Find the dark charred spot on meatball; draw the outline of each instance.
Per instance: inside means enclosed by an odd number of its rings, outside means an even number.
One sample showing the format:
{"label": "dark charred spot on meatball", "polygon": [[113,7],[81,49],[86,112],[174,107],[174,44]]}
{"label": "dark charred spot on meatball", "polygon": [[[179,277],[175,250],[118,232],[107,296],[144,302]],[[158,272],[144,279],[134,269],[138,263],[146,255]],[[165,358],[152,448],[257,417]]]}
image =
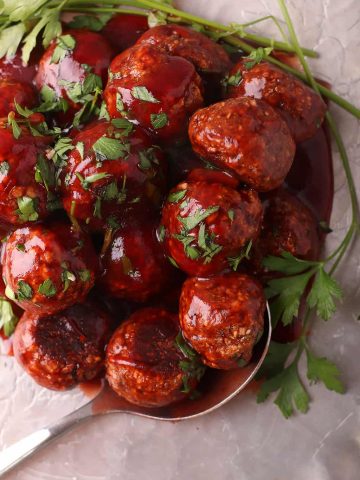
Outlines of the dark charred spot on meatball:
{"label": "dark charred spot on meatball", "polygon": [[153,144],[149,136],[140,128],[134,125],[124,118],[119,118],[108,122],[104,121],[92,123],[73,139],[74,148],[70,151],[67,162],[61,173],[61,189],[64,208],[73,217],[89,226],[92,230],[96,231],[119,227],[125,215],[130,216],[135,210],[148,211],[159,209],[163,200],[166,184],[166,163],[161,149]]}
{"label": "dark charred spot on meatball", "polygon": [[180,322],[184,337],[207,365],[213,368],[228,369],[243,366],[251,360],[253,348],[263,331],[264,314],[266,301],[262,287],[256,279],[245,274],[230,273],[206,278],[193,277],[185,281],[180,298]]}
{"label": "dark charred spot on meatball", "polygon": [[241,190],[237,191],[223,184],[202,182],[186,182],[179,185],[171,191],[163,209],[160,231],[171,262],[190,275],[207,275],[217,273],[231,267],[231,258],[238,256],[247,243],[253,240],[258,236],[262,219],[262,207],[257,193],[252,190]]}
{"label": "dark charred spot on meatball", "polygon": [[50,389],[61,390],[72,388],[79,383],[94,379],[104,374],[104,367],[105,347],[111,333],[110,328],[111,320],[96,304],[88,303],[75,305],[59,313],[49,316],[26,312],[17,327],[14,339],[14,353],[18,361],[37,383]]}
{"label": "dark charred spot on meatball", "polygon": [[194,64],[195,68],[200,72],[215,73],[223,74],[229,70],[232,64],[228,55],[222,47],[206,36],[190,28],[178,25],[160,25],[150,29],[140,37],[137,44],[149,44],[171,55],[182,57]]}
{"label": "dark charred spot on meatball", "polygon": [[[41,58],[35,81],[44,102],[53,102],[54,115],[60,124],[67,125],[74,123],[76,127],[82,121],[86,120],[94,108],[90,106],[96,102],[107,79],[107,71],[112,55],[112,49],[104,37],[97,33],[81,29],[77,30],[69,30],[52,42]],[[78,112],[78,116],[73,117]]]}
{"label": "dark charred spot on meatball", "polygon": [[3,273],[7,288],[7,293],[22,309],[39,314],[47,314],[57,312],[84,299],[87,294],[94,284],[95,276],[98,271],[98,261],[90,239],[84,234],[74,231],[69,225],[60,222],[55,225],[43,226],[31,226],[15,230],[7,239],[3,255]]}
{"label": "dark charred spot on meatball", "polygon": [[134,45],[141,35],[148,30],[148,18],[140,15],[124,14],[119,14],[112,17],[103,29],[102,33],[109,43],[113,46],[114,50],[118,53]]}
{"label": "dark charred spot on meatball", "polygon": [[[184,364],[188,365],[188,358],[177,344],[176,340],[180,332],[177,316],[165,310],[158,308],[146,308],[136,312],[116,330],[108,345],[106,356],[107,378],[114,391],[132,403],[148,407],[163,406],[181,400],[194,389],[203,371],[197,370],[197,376],[188,377],[188,372],[184,370]],[[187,381],[184,386],[184,377]]]}
{"label": "dark charred spot on meatball", "polygon": [[259,191],[269,191],[280,186],[288,173],[292,164],[295,152],[295,145],[286,123],[274,109],[263,101],[245,97],[227,100],[197,111],[191,118],[189,126],[189,135],[194,151],[203,158],[221,167],[229,168],[234,171],[242,182]]}
{"label": "dark charred spot on meatball", "polygon": [[124,117],[136,121],[143,127],[149,130],[153,136],[163,140],[169,140],[174,141],[186,137],[186,129],[190,115],[203,105],[202,83],[192,64],[183,58],[170,56],[149,45],[136,45],[114,58],[110,66],[109,80],[104,93],[108,111],[111,118]]}
{"label": "dark charred spot on meatball", "polygon": [[314,135],[323,121],[326,110],[326,105],[320,96],[302,82],[293,76],[266,62],[262,62],[249,68],[246,58],[239,61],[230,73],[231,78],[240,78],[237,84],[229,86],[228,91],[228,97],[251,97],[257,99],[261,99],[276,109],[282,116],[288,125],[295,141],[300,142],[310,138]]}

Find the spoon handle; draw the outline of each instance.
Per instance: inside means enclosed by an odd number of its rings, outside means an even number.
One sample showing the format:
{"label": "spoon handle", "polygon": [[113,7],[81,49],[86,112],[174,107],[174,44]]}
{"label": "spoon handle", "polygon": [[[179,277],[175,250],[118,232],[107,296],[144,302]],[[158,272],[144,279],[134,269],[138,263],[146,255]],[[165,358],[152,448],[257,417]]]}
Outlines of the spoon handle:
{"label": "spoon handle", "polygon": [[92,408],[92,402],[88,402],[88,403],[76,410],[60,419],[49,426],[41,429],[29,435],[7,448],[6,448],[0,452],[0,477],[9,471],[32,454],[48,444],[53,440],[79,424],[79,423],[93,415]]}

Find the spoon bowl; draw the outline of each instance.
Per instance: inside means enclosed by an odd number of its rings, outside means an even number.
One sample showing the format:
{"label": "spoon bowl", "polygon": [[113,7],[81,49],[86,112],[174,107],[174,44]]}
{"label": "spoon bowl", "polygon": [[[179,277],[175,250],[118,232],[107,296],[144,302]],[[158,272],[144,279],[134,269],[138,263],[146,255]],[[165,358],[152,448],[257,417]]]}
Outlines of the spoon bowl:
{"label": "spoon bowl", "polygon": [[247,366],[232,370],[225,371],[221,370],[207,370],[199,386],[200,396],[196,399],[187,399],[169,406],[157,408],[145,408],[130,403],[120,397],[104,382],[98,394],[91,400],[83,406],[52,424],[33,433],[0,452],[0,477],[9,471],[21,462],[56,438],[70,430],[83,421],[99,415],[114,413],[125,413],[165,421],[178,421],[196,418],[216,410],[236,396],[240,392],[252,381],[262,365],[268,351],[272,332],[270,310],[267,303],[267,311],[264,332],[261,339],[254,349],[252,361]]}

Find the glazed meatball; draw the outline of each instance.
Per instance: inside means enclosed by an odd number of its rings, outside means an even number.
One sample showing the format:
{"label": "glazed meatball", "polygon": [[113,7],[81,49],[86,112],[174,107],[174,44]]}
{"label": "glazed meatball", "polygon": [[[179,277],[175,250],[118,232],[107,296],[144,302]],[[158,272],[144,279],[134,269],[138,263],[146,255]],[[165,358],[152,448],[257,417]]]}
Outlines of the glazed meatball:
{"label": "glazed meatball", "polygon": [[23,107],[27,107],[31,108],[36,104],[37,98],[36,93],[33,87],[29,84],[24,83],[20,82],[16,82],[11,80],[0,80],[0,117],[6,117],[12,111],[16,112],[15,104],[17,103]]}
{"label": "glazed meatball", "polygon": [[20,49],[13,57],[9,58],[5,56],[0,59],[0,78],[3,80],[9,80],[17,82],[32,83],[34,78],[36,74],[37,67],[36,63],[37,59],[37,53],[36,48],[33,52],[29,63],[25,65],[22,60],[21,56],[22,54]]}
{"label": "glazed meatball", "polygon": [[15,225],[19,225],[44,219],[56,206],[55,187],[55,172],[53,162],[47,159],[46,151],[53,138],[47,136],[33,136],[27,128],[23,127],[19,138],[15,138],[11,127],[0,128],[0,220]]}
{"label": "glazed meatball", "polygon": [[75,218],[89,225],[92,230],[100,230],[121,222],[125,209],[147,209],[161,206],[165,187],[165,176],[166,164],[160,148],[154,146],[149,137],[144,131],[124,119],[116,119],[111,122],[95,122],[79,133],[73,140],[74,148],[70,153],[61,175],[62,181],[61,189],[64,208]]}
{"label": "glazed meatball", "polygon": [[64,115],[61,111],[57,117],[58,121],[65,124],[71,123],[74,113],[80,110],[86,102],[86,96],[94,93],[96,88],[100,88],[101,84],[105,85],[107,77],[107,71],[112,55],[112,49],[104,37],[97,33],[84,30],[68,30],[65,34],[52,42],[41,58],[36,78],[36,85],[41,92],[46,92],[46,98],[51,97],[58,100],[65,100],[68,110],[62,106],[63,110],[68,112]]}
{"label": "glazed meatball", "polygon": [[249,62],[244,58],[239,61],[230,73],[230,76],[240,75],[240,79],[238,85],[229,86],[228,93],[228,97],[251,97],[257,99],[261,99],[277,110],[285,120],[296,143],[301,142],[313,136],[323,121],[326,110],[326,105],[320,96],[302,82],[290,74],[283,71],[267,62],[261,62],[248,69]]}
{"label": "glazed meatball", "polygon": [[158,241],[156,235],[157,223],[151,219],[143,219],[139,221],[133,221],[117,230],[112,239],[111,243],[102,258],[103,273],[101,283],[104,291],[115,297],[140,302],[146,301],[153,295],[162,291],[171,286],[173,278],[176,273],[167,260],[162,246]]}
{"label": "glazed meatball", "polygon": [[33,312],[25,312],[16,328],[13,345],[15,357],[28,374],[41,386],[54,390],[66,390],[74,387],[79,383],[91,380],[103,375],[104,367],[105,347],[111,333],[110,326],[112,321],[98,306],[91,303],[73,305],[65,310],[52,315],[41,314]]}
{"label": "glazed meatball", "polygon": [[191,114],[203,105],[201,80],[192,64],[183,58],[170,56],[149,45],[139,45],[125,51],[114,59],[110,66],[109,81],[104,93],[108,111],[112,118],[124,116],[137,122],[143,127],[149,129],[153,136],[173,141],[185,136],[188,120]]}
{"label": "glazed meatball", "polygon": [[170,55],[182,57],[194,64],[195,68],[200,72],[213,73],[224,73],[228,71],[232,65],[229,57],[225,50],[219,45],[204,35],[190,28],[179,25],[161,25],[151,28],[141,36],[137,43],[151,45]]}
{"label": "glazed meatball", "polygon": [[103,29],[102,33],[117,53],[121,52],[134,45],[137,40],[148,28],[148,20],[146,16],[127,14],[119,14],[112,17]]}
{"label": "glazed meatball", "polygon": [[221,167],[226,167],[234,170],[242,181],[251,187],[259,191],[267,191],[279,187],[284,180],[291,167],[295,152],[295,145],[286,123],[274,109],[262,101],[244,97],[224,101],[198,111],[192,116],[189,127],[189,135],[194,150],[197,154]]}
{"label": "glazed meatball", "polygon": [[200,182],[183,182],[171,191],[163,209],[161,226],[159,232],[160,237],[164,242],[171,262],[190,275],[208,275],[217,273],[231,266],[231,260],[240,254],[246,243],[256,238],[259,232],[262,219],[262,207],[257,193],[252,190],[241,190],[237,191],[223,184]]}
{"label": "glazed meatball", "polygon": [[267,201],[262,229],[259,239],[255,243],[251,257],[252,263],[258,272],[262,271],[262,259],[268,255],[279,256],[284,252],[288,252],[298,258],[310,260],[314,260],[318,258],[319,250],[319,237],[317,227],[317,222],[313,214],[307,206],[299,199],[284,189],[280,189],[272,194]]}
{"label": "glazed meatball", "polygon": [[204,370],[201,364],[195,364],[193,360],[187,358],[178,344],[180,329],[177,316],[161,308],[145,308],[136,312],[115,331],[109,343],[106,353],[106,377],[113,390],[128,401],[135,404],[146,407],[160,407],[183,399],[194,389]]}
{"label": "glazed meatball", "polygon": [[253,348],[263,331],[264,314],[266,302],[263,290],[260,284],[256,279],[245,274],[231,273],[207,278],[196,277],[187,279],[183,286],[180,299],[180,322],[184,337],[200,356],[205,364],[213,368],[228,369],[243,366],[251,360]]}
{"label": "glazed meatball", "polygon": [[25,310],[37,314],[47,314],[54,313],[83,300],[93,285],[97,268],[97,260],[90,240],[83,233],[77,232],[65,223],[57,222],[56,225],[45,226],[37,225],[17,229],[8,237],[3,253],[3,272],[7,295]]}

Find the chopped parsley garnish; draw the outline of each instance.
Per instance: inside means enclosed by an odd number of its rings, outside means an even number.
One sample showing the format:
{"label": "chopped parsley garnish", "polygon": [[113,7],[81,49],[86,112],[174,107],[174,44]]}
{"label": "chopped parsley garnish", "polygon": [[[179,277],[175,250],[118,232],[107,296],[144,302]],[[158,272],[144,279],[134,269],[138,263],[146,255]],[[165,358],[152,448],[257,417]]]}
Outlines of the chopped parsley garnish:
{"label": "chopped parsley garnish", "polygon": [[118,91],[116,94],[116,110],[120,113],[124,112],[125,109],[121,94]]}
{"label": "chopped parsley garnish", "polygon": [[17,139],[21,136],[22,131],[20,127],[15,119],[15,115],[14,112],[10,112],[8,115],[8,124],[12,129],[12,133],[14,138]]}
{"label": "chopped parsley garnish", "polygon": [[79,15],[74,17],[72,21],[68,23],[68,27],[74,29],[84,28],[93,31],[97,32],[101,31],[111,16],[111,14],[98,14],[97,16],[85,15]]}
{"label": "chopped parsley garnish", "polygon": [[165,227],[164,225],[160,225],[158,229],[157,230],[157,237],[159,242],[163,242],[164,241],[166,232]]}
{"label": "chopped parsley garnish", "polygon": [[10,166],[8,162],[6,161],[2,161],[0,164],[0,174],[5,175],[9,172],[10,168]]}
{"label": "chopped parsley garnish", "polygon": [[47,278],[38,288],[38,292],[43,295],[49,298],[53,297],[57,292],[56,288],[54,284],[50,278]]}
{"label": "chopped parsley garnish", "polygon": [[88,282],[91,278],[91,272],[89,270],[85,269],[86,270],[82,270],[78,271],[79,277],[82,282]]}
{"label": "chopped parsley garnish", "polygon": [[37,163],[35,169],[35,179],[37,183],[42,183],[45,187],[48,192],[50,188],[55,186],[56,181],[55,176],[54,164],[49,162],[47,158],[40,154],[38,156]]}
{"label": "chopped parsley garnish", "polygon": [[10,337],[14,332],[19,319],[14,312],[12,306],[10,302],[4,298],[0,298],[0,330],[2,329],[5,336]]}
{"label": "chopped parsley garnish", "polygon": [[187,192],[186,188],[185,190],[181,190],[176,192],[172,192],[168,195],[167,200],[170,203],[177,203],[184,198]]}
{"label": "chopped parsley garnish", "polygon": [[17,198],[18,209],[16,212],[20,220],[24,222],[33,221],[37,221],[39,217],[37,210],[37,206],[38,200],[37,198],[33,198],[26,196]]}
{"label": "chopped parsley garnish", "polygon": [[111,175],[104,172],[100,172],[86,177],[83,177],[80,173],[76,173],[76,175],[80,181],[82,185],[82,187],[86,190],[88,190],[91,184],[103,179],[106,178],[110,177]]}
{"label": "chopped parsley garnish", "polygon": [[105,136],[102,136],[95,142],[92,148],[98,157],[102,160],[115,160],[119,158],[122,158],[128,154],[129,150],[129,144],[124,143],[117,139],[109,138]]}
{"label": "chopped parsley garnish", "polygon": [[204,210],[200,209],[194,213],[194,214],[187,217],[183,217],[179,216],[177,217],[180,222],[181,222],[186,230],[191,230],[194,228],[205,219],[214,213],[215,213],[219,210],[219,206],[213,206],[215,207],[210,207]]}
{"label": "chopped parsley garnish", "polygon": [[93,214],[95,218],[99,218],[100,219],[102,218],[101,207],[101,198],[99,197],[97,197],[94,206]]}
{"label": "chopped parsley garnish", "polygon": [[154,165],[159,165],[159,161],[154,152],[154,147],[150,147],[150,148],[138,152],[139,158],[140,156],[140,161],[138,165],[139,168],[144,171],[148,170],[153,169]]}
{"label": "chopped parsley garnish", "polygon": [[174,267],[179,268],[179,267],[175,260],[170,256],[167,257],[170,262]]}
{"label": "chopped parsley garnish", "polygon": [[25,250],[25,245],[23,244],[18,243],[16,246],[16,249],[19,251],[24,252]]}
{"label": "chopped parsley garnish", "polygon": [[16,293],[16,298],[21,301],[26,300],[30,300],[33,296],[33,291],[30,285],[26,282],[22,280],[21,279],[18,283],[18,289]]}
{"label": "chopped parsley garnish", "polygon": [[249,259],[249,254],[252,247],[252,241],[250,240],[236,257],[228,257],[228,261],[231,268],[235,271],[237,270],[239,265],[243,259]]}
{"label": "chopped parsley garnish", "polygon": [[109,121],[110,119],[110,118],[105,101],[102,101],[99,111],[98,119],[104,119]]}
{"label": "chopped parsley garnish", "polygon": [[63,292],[67,291],[70,285],[70,282],[74,282],[76,279],[74,273],[67,269],[69,268],[65,262],[63,265],[62,263],[63,271],[61,275],[62,281],[64,285]]}
{"label": "chopped parsley garnish", "polygon": [[258,64],[269,56],[273,50],[273,48],[272,47],[268,47],[264,48],[263,47],[259,47],[251,52],[248,56],[243,59],[246,60],[245,65],[244,63],[246,69],[249,70]]}
{"label": "chopped parsley garnish", "polygon": [[160,129],[166,126],[168,122],[168,117],[166,113],[161,113],[157,114],[152,114],[150,115],[151,123],[154,129]]}
{"label": "chopped parsley garnish", "polygon": [[234,210],[230,209],[231,210],[228,210],[227,214],[231,222],[233,222],[234,218]]}
{"label": "chopped parsley garnish", "polygon": [[58,63],[70,52],[75,48],[76,44],[75,38],[68,34],[67,35],[63,35],[57,38],[57,44],[53,52],[52,58],[51,59],[51,63]]}
{"label": "chopped parsley garnish", "polygon": [[178,348],[185,358],[185,359],[179,361],[179,366],[183,373],[183,387],[182,392],[189,393],[191,389],[189,382],[192,378],[199,382],[205,372],[206,368],[204,364],[201,361],[199,356],[187,343],[183,337],[180,331],[175,340],[175,346]]}
{"label": "chopped parsley garnish", "polygon": [[132,96],[136,99],[141,100],[146,102],[155,103],[160,103],[153,95],[145,86],[136,86],[131,89]]}
{"label": "chopped parsley garnish", "polygon": [[226,85],[231,86],[239,86],[242,80],[242,75],[240,71],[239,71],[232,75],[230,76],[225,79]]}

